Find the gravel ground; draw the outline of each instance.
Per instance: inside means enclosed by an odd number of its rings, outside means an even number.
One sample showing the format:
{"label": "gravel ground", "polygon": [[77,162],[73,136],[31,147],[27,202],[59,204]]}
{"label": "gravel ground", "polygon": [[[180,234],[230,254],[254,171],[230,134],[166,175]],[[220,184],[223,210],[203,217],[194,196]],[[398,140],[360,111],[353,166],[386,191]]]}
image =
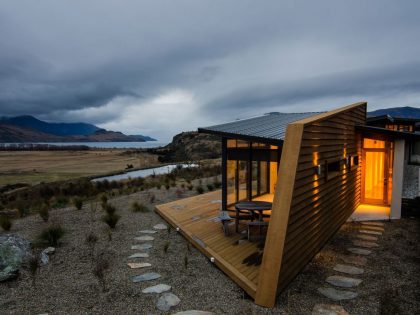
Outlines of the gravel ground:
{"label": "gravel ground", "polygon": [[[269,309],[258,307],[244,294],[242,290],[195,249],[187,247],[187,242],[173,230],[169,233],[165,230],[155,234],[154,246],[150,251],[150,258],[139,260],[153,264],[148,270],[162,274],[162,280],[146,283],[132,283],[131,278],[145,271],[132,269],[126,265],[128,256],[136,252],[130,249],[131,245],[138,243],[133,238],[140,235],[139,230],[152,228],[154,224],[164,222],[155,212],[143,213],[133,213],[130,209],[130,204],[137,199],[151,206],[178,198],[176,188],[159,190],[155,189],[113,199],[109,202],[116,205],[121,218],[109,242],[109,230],[101,220],[102,210],[98,209],[93,215],[87,204],[81,211],[69,208],[51,211],[50,220],[60,222],[66,230],[62,243],[47,266],[40,267],[34,287],[29,272],[23,269],[18,279],[0,284],[0,314],[117,314],[169,314],[157,311],[155,305],[159,295],[142,294],[141,290],[150,285],[165,283],[172,286],[172,292],[180,298],[181,302],[173,311],[193,309],[209,311],[219,314],[310,314],[315,303],[332,303],[316,292],[318,287],[325,285],[324,281],[327,276],[335,274],[332,269],[335,264],[341,262],[338,257],[355,237],[357,223],[347,223],[281,295],[275,308]],[[414,314],[420,312],[419,279],[420,252],[419,239],[419,220],[405,219],[386,224],[384,236],[379,241],[380,246],[369,256],[362,284],[356,289],[360,295],[357,299],[340,303],[351,314]],[[110,268],[106,275],[107,292],[103,292],[92,272],[91,252],[84,239],[91,230],[100,238],[94,254],[105,253],[110,260]],[[33,240],[45,224],[38,215],[15,220],[11,231]],[[157,198],[152,205],[149,201],[151,192]],[[168,253],[164,253],[163,247],[170,241]],[[188,256],[188,267],[185,269],[184,256]],[[182,197],[196,194],[187,190]]]}

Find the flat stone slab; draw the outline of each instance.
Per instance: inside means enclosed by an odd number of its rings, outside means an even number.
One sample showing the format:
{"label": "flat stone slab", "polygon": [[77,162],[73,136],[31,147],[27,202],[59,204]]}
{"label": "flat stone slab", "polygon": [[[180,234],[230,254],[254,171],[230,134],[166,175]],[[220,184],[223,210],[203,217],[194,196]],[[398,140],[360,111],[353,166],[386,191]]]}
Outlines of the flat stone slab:
{"label": "flat stone slab", "polygon": [[367,225],[362,225],[362,228],[366,230],[376,231],[380,232],[384,232],[384,228],[382,227]]}
{"label": "flat stone slab", "polygon": [[158,224],[157,224],[152,227],[156,230],[166,230],[168,228],[167,225],[166,225],[162,223]]}
{"label": "flat stone slab", "polygon": [[151,293],[155,293],[159,294],[171,290],[171,286],[164,284],[159,284],[154,286],[148,287],[142,290],[142,293],[150,294]]}
{"label": "flat stone slab", "polygon": [[137,269],[142,268],[149,267],[153,266],[149,263],[127,263],[128,266],[132,269]]}
{"label": "flat stone slab", "polygon": [[356,235],[357,238],[365,241],[372,241],[376,242],[378,239],[378,237],[377,236],[361,234]]}
{"label": "flat stone slab", "polygon": [[364,273],[364,269],[352,266],[340,264],[337,264],[333,269],[336,271],[348,274],[355,275],[363,274]]}
{"label": "flat stone slab", "polygon": [[147,235],[143,236],[133,238],[137,241],[153,241],[154,239],[154,237]]}
{"label": "flat stone slab", "polygon": [[215,313],[203,311],[195,310],[186,310],[188,311],[184,311],[178,312],[172,315],[215,315]]}
{"label": "flat stone slab", "polygon": [[313,309],[312,311],[312,315],[349,315],[349,314],[343,307],[339,305],[323,304],[316,304]]}
{"label": "flat stone slab", "polygon": [[172,293],[164,293],[158,300],[158,301],[156,305],[157,308],[162,311],[168,311],[173,307],[179,304],[180,303],[180,299],[175,295]]}
{"label": "flat stone slab", "polygon": [[364,257],[352,255],[344,255],[340,257],[345,263],[357,265],[361,266],[365,266],[367,262],[367,259]]}
{"label": "flat stone slab", "polygon": [[354,254],[360,255],[364,255],[364,256],[368,255],[372,253],[372,251],[366,249],[358,248],[347,248],[348,251]]}
{"label": "flat stone slab", "polygon": [[136,253],[128,257],[129,259],[142,258],[148,258],[149,256],[149,254],[147,253]]}
{"label": "flat stone slab", "polygon": [[318,288],[318,292],[326,297],[331,299],[335,301],[347,300],[356,298],[359,295],[355,292],[342,290],[339,290],[334,288],[324,287],[322,288]]}
{"label": "flat stone slab", "polygon": [[136,283],[139,282],[151,281],[152,280],[158,279],[162,276],[160,274],[153,272],[149,272],[151,273],[147,273],[135,276],[132,279],[132,281]]}
{"label": "flat stone slab", "polygon": [[386,225],[382,222],[370,221],[365,221],[360,223],[363,225],[367,225],[376,226],[383,227]]}
{"label": "flat stone slab", "polygon": [[337,275],[333,275],[335,276],[329,276],[326,280],[326,282],[335,286],[347,288],[356,287],[363,281],[360,279],[351,278]]}
{"label": "flat stone slab", "polygon": [[353,245],[360,247],[371,248],[379,247],[378,243],[366,241],[360,240],[355,240],[354,242],[353,240]]}
{"label": "flat stone slab", "polygon": [[155,230],[142,230],[138,232],[141,232],[139,233],[148,234],[154,234],[158,232]]}
{"label": "flat stone slab", "polygon": [[133,245],[132,244],[131,249],[134,250],[145,250],[150,249],[154,246],[153,245],[148,243],[143,243],[145,244]]}
{"label": "flat stone slab", "polygon": [[358,231],[361,233],[372,235],[382,235],[382,232],[377,231],[373,231],[361,229]]}

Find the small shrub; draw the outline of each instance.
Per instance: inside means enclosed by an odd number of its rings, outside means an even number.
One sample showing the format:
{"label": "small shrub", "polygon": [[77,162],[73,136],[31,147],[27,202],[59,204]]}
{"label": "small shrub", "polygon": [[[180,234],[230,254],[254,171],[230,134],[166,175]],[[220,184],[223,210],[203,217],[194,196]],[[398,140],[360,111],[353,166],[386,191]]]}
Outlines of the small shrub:
{"label": "small shrub", "polygon": [[220,187],[222,186],[221,182],[216,179],[213,184],[216,189],[222,188]]}
{"label": "small shrub", "polygon": [[102,205],[106,204],[108,200],[108,198],[106,194],[101,194],[100,199]]}
{"label": "small shrub", "polygon": [[190,185],[187,186],[188,190],[193,191],[191,190],[195,187],[194,186],[190,184]]}
{"label": "small shrub", "polygon": [[57,224],[52,224],[46,228],[42,230],[41,235],[40,233],[39,239],[45,242],[49,245],[52,246],[56,246],[59,244],[59,240],[64,236],[65,232],[65,230],[60,226],[62,225],[55,223]]}
{"label": "small shrub", "polygon": [[120,218],[121,217],[117,214],[113,213],[112,214],[108,213],[103,217],[103,221],[112,229],[114,229],[116,226]]}
{"label": "small shrub", "polygon": [[90,250],[90,254],[93,261],[93,256],[96,243],[98,242],[98,237],[93,232],[89,232],[91,233],[87,234],[85,241],[88,246]]}
{"label": "small shrub", "polygon": [[202,186],[197,186],[196,189],[197,193],[202,194],[204,193],[204,190]]}
{"label": "small shrub", "polygon": [[20,217],[24,217],[29,214],[29,209],[24,205],[23,204],[19,204],[17,207],[18,212]]}
{"label": "small shrub", "polygon": [[164,246],[163,250],[165,254],[167,253],[170,245],[170,241],[167,241],[164,245]]}
{"label": "small shrub", "polygon": [[73,204],[76,208],[77,210],[81,210],[83,206],[83,199],[79,197],[75,197],[73,200]]}
{"label": "small shrub", "polygon": [[155,195],[152,193],[151,193],[149,197],[149,199],[150,203],[154,203],[156,199]]}
{"label": "small shrub", "polygon": [[36,280],[36,275],[39,268],[39,264],[38,257],[36,254],[34,254],[30,256],[28,260],[28,266],[32,279],[32,284],[35,288]]}
{"label": "small shrub", "polygon": [[170,185],[169,184],[165,184],[166,191],[167,190],[171,189],[170,188]]}
{"label": "small shrub", "polygon": [[49,218],[49,208],[47,204],[44,204],[40,209],[38,213],[39,213],[39,215],[45,223],[46,222],[47,222]]}
{"label": "small shrub", "polygon": [[105,292],[106,290],[106,273],[109,268],[109,261],[102,255],[98,255],[95,260],[95,262],[94,267],[92,271],[93,275],[97,278],[99,283],[102,287],[102,291]]}
{"label": "small shrub", "polygon": [[102,205],[104,206],[104,210],[108,215],[112,215],[115,214],[116,210],[116,209],[113,205],[109,204],[105,204],[107,205]]}
{"label": "small shrub", "polygon": [[213,191],[214,190],[214,186],[211,184],[207,184],[207,188],[209,191]]}
{"label": "small shrub", "polygon": [[10,218],[7,216],[1,216],[0,219],[0,226],[1,226],[3,230],[8,231],[10,230],[12,226],[12,222]]}
{"label": "small shrub", "polygon": [[181,189],[177,189],[175,193],[176,193],[177,198],[179,198],[183,197],[183,195],[184,191]]}
{"label": "small shrub", "polygon": [[151,211],[149,209],[149,208],[142,203],[140,203],[136,201],[132,203],[131,208],[133,212],[141,212],[143,213]]}
{"label": "small shrub", "polygon": [[172,228],[170,224],[169,226],[168,224],[167,229],[168,234],[170,234],[172,230]]}

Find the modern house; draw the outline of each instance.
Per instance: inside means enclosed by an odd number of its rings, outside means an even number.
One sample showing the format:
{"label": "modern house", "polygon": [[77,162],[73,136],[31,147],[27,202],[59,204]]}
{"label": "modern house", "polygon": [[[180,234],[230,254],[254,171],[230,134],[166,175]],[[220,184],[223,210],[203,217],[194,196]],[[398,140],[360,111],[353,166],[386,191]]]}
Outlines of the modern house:
{"label": "modern house", "polygon": [[[156,211],[179,231],[254,299],[257,304],[272,308],[280,291],[285,288],[341,226],[354,214],[367,212],[368,218],[397,219],[401,217],[401,201],[403,192],[404,168],[407,163],[417,158],[420,136],[416,131],[416,122],[400,128],[400,120],[395,128],[389,121],[384,125],[376,124],[372,118],[367,125],[366,102],[360,102],[328,112],[320,113],[270,113],[265,115],[204,128],[199,128],[199,132],[219,135],[222,139],[222,190],[208,193],[157,206]],[[271,201],[273,206],[260,217],[257,226],[264,235],[265,242],[253,242],[246,239],[254,225],[245,220],[239,221],[239,229],[228,234],[222,229],[220,212],[234,210],[236,204],[245,201]],[[236,211],[228,212],[233,218]]]}

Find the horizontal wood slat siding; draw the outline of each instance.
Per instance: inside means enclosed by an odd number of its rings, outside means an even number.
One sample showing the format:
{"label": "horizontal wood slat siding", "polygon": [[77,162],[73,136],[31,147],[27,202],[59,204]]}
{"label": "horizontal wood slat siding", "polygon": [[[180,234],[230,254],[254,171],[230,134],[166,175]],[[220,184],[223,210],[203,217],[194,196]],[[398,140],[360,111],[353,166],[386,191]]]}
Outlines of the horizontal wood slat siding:
{"label": "horizontal wood slat siding", "polygon": [[[347,219],[360,203],[360,167],[348,168],[343,165],[339,175],[325,181],[325,170],[318,178],[313,169],[319,164],[324,166],[325,161],[341,160],[350,155],[358,155],[360,146],[355,131],[355,125],[364,124],[366,115],[366,105],[361,105],[352,109],[321,120],[314,123],[305,124],[303,132],[302,148],[307,148],[298,156],[298,167],[287,229],[279,280],[279,290],[283,289],[313,257],[334,234]],[[308,156],[312,158],[312,163],[308,163]],[[335,132],[330,132],[333,127]]]}
{"label": "horizontal wood slat siding", "polygon": [[[280,169],[267,236],[256,295],[256,303],[268,307],[274,306],[276,294],[286,287],[299,272],[334,234],[347,219],[360,203],[361,177],[361,168],[356,166],[350,168],[344,167],[343,159],[347,156],[358,155],[361,162],[361,141],[356,133],[355,126],[366,122],[366,103],[362,102],[347,106],[343,108],[304,119],[288,125],[280,163]],[[325,176],[324,165],[326,161],[332,162],[341,161],[342,168],[340,172],[326,180]],[[324,166],[321,176],[316,175],[315,169],[318,164]]]}

